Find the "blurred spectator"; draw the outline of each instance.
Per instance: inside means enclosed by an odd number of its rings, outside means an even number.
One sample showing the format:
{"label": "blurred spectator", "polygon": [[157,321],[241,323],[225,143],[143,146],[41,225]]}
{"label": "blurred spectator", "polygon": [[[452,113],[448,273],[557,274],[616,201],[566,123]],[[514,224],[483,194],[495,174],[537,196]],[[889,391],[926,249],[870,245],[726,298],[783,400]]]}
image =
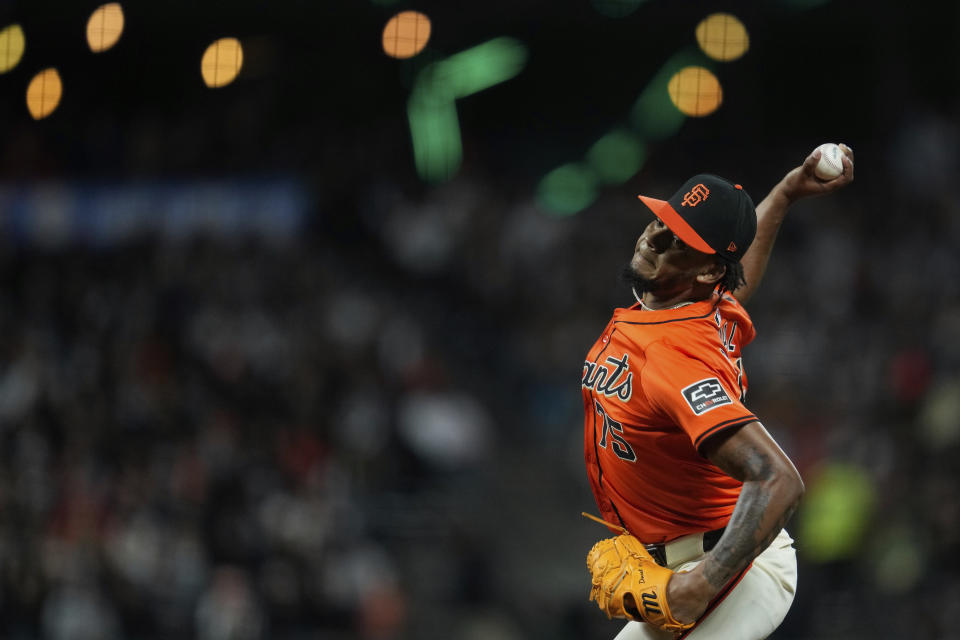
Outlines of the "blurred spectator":
{"label": "blurred spectator", "polygon": [[245,571],[235,567],[226,566],[215,569],[210,586],[200,597],[196,612],[196,637],[200,640],[257,640],[264,637],[264,622],[262,614],[251,587],[250,580]]}
{"label": "blurred spectator", "polygon": [[[751,144],[734,107],[718,114],[737,137],[692,120],[678,138],[650,144],[643,172],[624,187],[604,186],[597,203],[574,217],[553,217],[536,206],[532,174],[576,155],[569,134],[509,97],[512,122],[470,136],[477,113],[463,108],[464,168],[450,183],[427,188],[412,176],[401,86],[378,75],[362,110],[350,92],[325,77],[324,91],[287,87],[322,73],[302,49],[321,46],[313,27],[294,36],[286,75],[264,63],[238,96],[204,93],[205,107],[183,108],[181,95],[159,82],[119,112],[82,113],[77,100],[40,125],[18,121],[7,103],[0,218],[0,637],[16,640],[258,640],[612,638],[620,628],[589,604],[584,554],[603,531],[577,515],[593,505],[583,470],[579,366],[613,306],[632,303],[616,277],[644,223],[634,204],[635,187],[665,192],[693,161],[757,172],[821,141],[782,126],[813,118],[792,81],[786,98],[803,117],[768,108],[776,122],[750,123]],[[897,101],[879,100],[889,122],[851,108],[871,137],[859,144],[857,182],[836,199],[796,207],[782,230],[765,282],[749,308],[759,332],[743,359],[751,384],[747,401],[818,490],[791,525],[801,562],[797,602],[776,639],[957,637],[960,490],[955,469],[960,437],[960,200],[957,196],[958,128],[953,111],[918,101],[899,113]],[[564,82],[563,93],[590,95],[589,111],[574,114],[579,144],[627,112]],[[617,65],[583,62],[625,104],[636,95]],[[241,4],[265,18],[302,22],[303,3]],[[887,47],[891,34],[848,12],[899,63],[910,47]],[[536,123],[538,148],[511,144],[525,117]],[[899,93],[903,77],[876,66],[885,84],[870,95]],[[264,36],[259,45],[283,57],[280,37]],[[569,39],[564,29],[544,29],[570,53]],[[740,81],[771,80],[755,65]],[[527,6],[530,24],[542,24],[542,7]],[[498,146],[511,161],[491,170]],[[356,67],[346,64],[339,72],[357,85]],[[935,85],[948,88],[949,74],[936,68]],[[330,114],[350,110],[353,127]],[[144,63],[166,58],[137,50]],[[362,7],[365,17],[392,3]],[[768,184],[749,187],[758,200]]]}

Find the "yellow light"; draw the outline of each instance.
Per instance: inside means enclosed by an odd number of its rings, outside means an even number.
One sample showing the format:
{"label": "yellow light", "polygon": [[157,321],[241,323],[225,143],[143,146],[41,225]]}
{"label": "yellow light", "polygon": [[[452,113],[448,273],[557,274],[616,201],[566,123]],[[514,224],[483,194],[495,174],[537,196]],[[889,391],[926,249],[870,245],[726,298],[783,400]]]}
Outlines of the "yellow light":
{"label": "yellow light", "polygon": [[425,47],[431,35],[431,22],[427,16],[417,11],[404,11],[395,15],[389,20],[384,28],[382,36],[383,49],[388,56],[401,59],[413,57],[421,52]]}
{"label": "yellow light", "polygon": [[215,88],[224,86],[232,82],[240,72],[243,62],[243,52],[241,44],[236,38],[228,37],[213,42],[206,50],[202,57],[201,64],[201,72],[205,83],[208,87]]}
{"label": "yellow light", "polygon": [[749,36],[743,23],[735,16],[725,13],[717,13],[709,16],[700,22],[696,28],[696,37],[700,47],[706,55],[716,60],[723,61],[732,61],[742,56],[749,48]]}
{"label": "yellow light", "polygon": [[109,3],[101,6],[92,13],[87,24],[87,42],[93,52],[103,52],[114,46],[118,41],[123,31],[124,25],[124,15],[120,3]]}
{"label": "yellow light", "polygon": [[0,31],[0,73],[6,73],[15,67],[21,59],[25,48],[25,38],[23,30],[19,24],[13,24]]}
{"label": "yellow light", "polygon": [[49,68],[40,72],[33,78],[28,86],[26,96],[27,107],[33,118],[38,120],[47,117],[57,108],[62,96],[62,84],[60,76],[55,68]]}
{"label": "yellow light", "polygon": [[722,102],[722,89],[718,79],[708,69],[697,66],[689,66],[683,68],[673,75],[668,84],[668,92],[673,103],[681,112],[689,116],[699,117],[708,115],[717,109]]}

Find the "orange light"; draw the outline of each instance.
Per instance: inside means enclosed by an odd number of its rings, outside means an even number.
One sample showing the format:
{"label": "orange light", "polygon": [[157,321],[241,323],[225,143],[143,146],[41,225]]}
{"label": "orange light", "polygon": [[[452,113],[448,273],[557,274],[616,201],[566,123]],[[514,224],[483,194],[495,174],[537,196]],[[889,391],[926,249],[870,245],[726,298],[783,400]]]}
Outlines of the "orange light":
{"label": "orange light", "polygon": [[404,11],[393,16],[384,27],[382,39],[384,52],[389,56],[401,59],[410,58],[420,53],[425,47],[431,35],[431,22],[427,16],[417,11]]}
{"label": "orange light", "polygon": [[33,78],[28,86],[26,96],[27,107],[33,118],[38,120],[49,116],[58,106],[62,96],[62,82],[58,72],[55,68],[49,68],[40,72]]}
{"label": "orange light", "polygon": [[118,41],[124,29],[124,15],[120,3],[109,3],[101,6],[92,13],[87,24],[87,38],[88,44],[93,52],[103,52],[113,47]]}
{"label": "orange light", "polygon": [[734,60],[742,56],[749,48],[749,36],[743,23],[735,16],[725,13],[716,13],[707,17],[698,24],[695,31],[697,41],[703,52],[713,59],[726,62]]}
{"label": "orange light", "polygon": [[677,72],[670,80],[668,84],[668,92],[673,103],[682,113],[689,116],[700,117],[708,115],[716,110],[722,102],[722,88],[717,77],[706,68],[695,66],[688,66]]}
{"label": "orange light", "polygon": [[201,73],[205,83],[208,87],[215,88],[222,87],[234,81],[242,68],[243,60],[243,52],[241,43],[236,38],[229,37],[219,39],[211,44],[206,50],[202,57],[201,64]]}

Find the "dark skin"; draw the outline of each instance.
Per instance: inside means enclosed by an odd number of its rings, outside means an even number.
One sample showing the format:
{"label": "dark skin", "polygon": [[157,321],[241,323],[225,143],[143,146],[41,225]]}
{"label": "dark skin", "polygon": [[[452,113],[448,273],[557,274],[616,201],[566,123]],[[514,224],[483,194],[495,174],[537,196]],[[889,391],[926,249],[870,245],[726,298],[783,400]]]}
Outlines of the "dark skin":
{"label": "dark skin", "polygon": [[756,291],[762,279],[780,227],[790,206],[800,199],[830,194],[854,181],[854,154],[852,148],[842,143],[838,144],[845,155],[841,158],[844,168],[843,173],[835,179],[827,181],[816,178],[814,171],[821,154],[817,151],[808,155],[803,164],[791,170],[784,177],[757,206],[758,227],[755,238],[748,251],[741,260],[744,269],[746,284],[733,292],[741,303],[746,303]]}
{"label": "dark skin", "polygon": [[[694,622],[704,613],[711,600],[767,547],[791,517],[804,491],[802,479],[790,460],[760,423],[755,421],[736,429],[721,433],[707,440],[701,447],[701,453],[720,469],[743,483],[734,511],[719,542],[692,571],[674,574],[667,587],[667,601],[675,618],[682,622]],[[694,250],[677,237],[661,220],[655,219],[646,228],[638,239],[630,266],[633,273],[647,281],[641,301],[650,309],[668,308],[684,302],[695,302],[709,298],[726,269],[714,256]],[[813,175],[820,153],[809,154],[802,165],[788,172],[757,208],[758,226],[755,241],[742,260],[747,284],[733,293],[743,303],[752,296],[762,278],[780,226],[790,205],[799,199],[833,192],[853,181],[853,151],[845,145],[840,145],[844,153],[844,174],[830,181],[822,181]]]}
{"label": "dark skin", "polygon": [[804,491],[802,479],[793,464],[760,423],[755,421],[733,431],[716,436],[704,444],[703,453],[713,463],[729,475],[743,482],[741,493],[724,534],[716,545],[691,572],[675,574],[668,585],[667,600],[675,617],[681,622],[692,622],[702,615],[710,601],[759,554],[766,548],[787,522],[795,510]]}
{"label": "dark skin", "polygon": [[646,228],[637,241],[630,267],[634,274],[646,280],[646,290],[642,297],[644,305],[651,309],[664,309],[683,302],[702,300],[711,295],[717,283],[724,274],[726,267],[717,262],[715,257],[692,249],[676,236],[659,218],[655,218]]}

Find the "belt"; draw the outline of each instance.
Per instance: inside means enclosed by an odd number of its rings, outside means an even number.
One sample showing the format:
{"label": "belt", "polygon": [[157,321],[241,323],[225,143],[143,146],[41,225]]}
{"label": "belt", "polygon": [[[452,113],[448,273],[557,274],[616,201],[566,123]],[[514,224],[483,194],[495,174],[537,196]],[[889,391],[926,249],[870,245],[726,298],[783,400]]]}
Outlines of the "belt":
{"label": "belt", "polygon": [[701,556],[706,552],[714,548],[726,529],[722,528],[716,530],[684,536],[666,543],[644,545],[656,562],[662,566],[672,568]]}

